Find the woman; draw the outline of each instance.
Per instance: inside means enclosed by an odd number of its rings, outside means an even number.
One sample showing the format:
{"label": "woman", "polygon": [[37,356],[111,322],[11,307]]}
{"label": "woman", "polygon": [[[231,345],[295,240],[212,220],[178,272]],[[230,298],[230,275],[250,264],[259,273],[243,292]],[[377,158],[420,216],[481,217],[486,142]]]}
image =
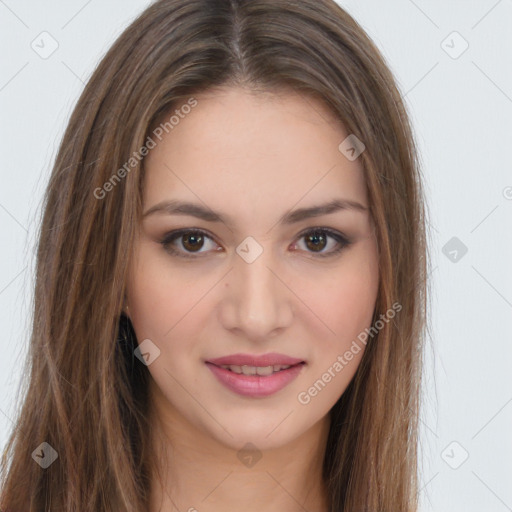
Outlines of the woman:
{"label": "woman", "polygon": [[134,511],[209,510],[414,511],[417,507],[417,429],[426,290],[425,209],[415,146],[406,111],[389,69],[361,27],[334,2],[313,0],[160,0],[149,7],[117,40],[91,77],[69,121],[47,190],[38,249],[34,319],[26,396],[3,459],[2,511]]}

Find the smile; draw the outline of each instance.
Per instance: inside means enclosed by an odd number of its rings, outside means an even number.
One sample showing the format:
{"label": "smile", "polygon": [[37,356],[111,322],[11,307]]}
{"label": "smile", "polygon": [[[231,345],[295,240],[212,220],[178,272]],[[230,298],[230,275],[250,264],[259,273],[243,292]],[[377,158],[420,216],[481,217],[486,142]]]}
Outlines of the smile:
{"label": "smile", "polygon": [[210,370],[221,384],[230,391],[245,397],[256,398],[262,398],[270,396],[285,388],[299,375],[305,365],[304,361],[291,365],[273,365],[263,366],[241,365],[216,365],[210,362],[205,363]]}
{"label": "smile", "polygon": [[291,367],[290,365],[285,365],[263,366],[265,367],[244,365],[243,366],[235,365],[221,365],[221,368],[227,369],[233,372],[238,374],[251,375],[268,376],[276,372],[287,369]]}

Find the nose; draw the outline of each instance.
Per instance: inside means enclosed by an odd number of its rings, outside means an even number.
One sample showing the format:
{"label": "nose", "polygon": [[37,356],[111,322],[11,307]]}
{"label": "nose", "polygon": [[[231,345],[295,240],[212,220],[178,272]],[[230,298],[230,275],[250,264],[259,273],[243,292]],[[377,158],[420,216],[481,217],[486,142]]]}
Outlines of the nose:
{"label": "nose", "polygon": [[250,262],[246,261],[237,254],[233,254],[233,267],[226,278],[221,308],[221,321],[224,328],[229,330],[241,337],[254,341],[264,341],[278,334],[291,324],[293,317],[293,311],[291,301],[293,295],[285,284],[286,280],[283,274],[272,255],[270,250],[263,250],[262,254],[254,261]]}

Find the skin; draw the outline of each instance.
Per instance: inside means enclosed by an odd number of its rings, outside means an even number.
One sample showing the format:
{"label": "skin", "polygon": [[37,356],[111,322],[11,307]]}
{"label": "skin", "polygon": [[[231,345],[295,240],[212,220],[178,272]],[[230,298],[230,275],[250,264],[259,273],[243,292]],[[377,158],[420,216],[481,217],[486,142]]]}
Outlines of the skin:
{"label": "skin", "polygon": [[[139,341],[149,339],[161,352],[149,365],[152,436],[157,472],[151,486],[151,511],[261,511],[328,510],[326,490],[321,477],[331,409],[354,376],[364,351],[360,351],[308,404],[300,404],[297,396],[311,387],[349,348],[359,333],[371,325],[379,284],[378,249],[372,220],[368,210],[346,209],[285,225],[278,222],[286,212],[339,199],[356,201],[367,209],[369,204],[361,160],[349,161],[337,148],[349,134],[319,101],[293,93],[256,94],[240,88],[224,88],[195,96],[199,104],[150,151],[145,161],[143,213],[164,200],[177,199],[196,203],[230,218],[231,222],[216,222],[161,211],[145,216],[134,249],[127,285],[127,310]],[[261,399],[241,396],[221,385],[204,361],[235,353],[265,354],[271,351],[300,358],[306,362],[297,378],[277,393]],[[304,230],[321,227],[340,232],[352,242],[336,254],[331,253],[340,244],[328,235],[316,253]],[[170,231],[183,228],[201,229],[208,232],[202,243],[181,237],[170,244],[180,254],[189,254],[191,258],[174,255],[160,243]],[[250,235],[264,250],[251,264],[237,254],[236,247]],[[241,461],[237,454],[250,441],[261,458],[251,467]]]}

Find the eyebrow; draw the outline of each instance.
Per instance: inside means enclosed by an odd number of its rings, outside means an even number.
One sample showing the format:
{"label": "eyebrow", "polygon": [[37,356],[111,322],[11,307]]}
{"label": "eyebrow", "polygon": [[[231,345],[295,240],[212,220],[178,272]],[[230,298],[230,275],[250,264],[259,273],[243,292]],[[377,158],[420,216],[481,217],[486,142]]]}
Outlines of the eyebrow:
{"label": "eyebrow", "polygon": [[[202,220],[210,222],[220,222],[229,226],[234,224],[233,219],[229,216],[214,211],[199,204],[175,200],[164,200],[149,208],[143,215],[144,218],[157,213],[161,214],[193,216]],[[362,213],[366,212],[369,208],[356,201],[345,199],[334,199],[332,201],[319,205],[291,210],[283,215],[279,219],[278,223],[290,225],[311,218],[341,211],[354,211]]]}

